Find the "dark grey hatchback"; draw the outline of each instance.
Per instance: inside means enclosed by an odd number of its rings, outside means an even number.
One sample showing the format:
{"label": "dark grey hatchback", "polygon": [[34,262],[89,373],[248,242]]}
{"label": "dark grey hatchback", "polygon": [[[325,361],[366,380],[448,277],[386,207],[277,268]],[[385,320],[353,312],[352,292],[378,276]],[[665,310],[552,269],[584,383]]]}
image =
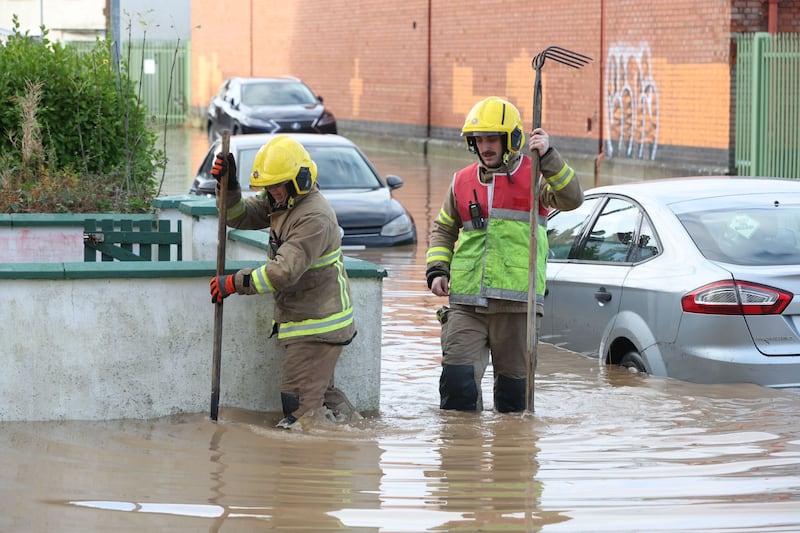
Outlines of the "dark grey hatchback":
{"label": "dark grey hatchback", "polygon": [[[337,135],[306,134],[291,134],[305,147],[318,167],[317,185],[335,211],[339,224],[343,231],[343,246],[383,247],[413,244],[417,243],[417,231],[413,218],[407,209],[391,194],[405,183],[399,176],[391,175],[382,178],[362,151],[350,139]],[[275,136],[271,134],[247,134],[230,137],[230,151],[236,159],[238,178],[244,196],[259,194],[262,190],[250,186],[249,179],[255,156],[259,149]],[[216,153],[221,150],[221,140],[212,144],[200,165],[189,190],[190,194],[211,196],[215,194],[216,182],[210,173]]]}
{"label": "dark grey hatchback", "polygon": [[252,133],[337,133],[336,117],[323,105],[323,97],[316,94],[298,78],[290,77],[269,78],[257,77],[252,78],[234,77],[226,80],[212,99],[207,109],[207,132],[210,143],[221,136],[221,131],[228,130],[232,135]]}

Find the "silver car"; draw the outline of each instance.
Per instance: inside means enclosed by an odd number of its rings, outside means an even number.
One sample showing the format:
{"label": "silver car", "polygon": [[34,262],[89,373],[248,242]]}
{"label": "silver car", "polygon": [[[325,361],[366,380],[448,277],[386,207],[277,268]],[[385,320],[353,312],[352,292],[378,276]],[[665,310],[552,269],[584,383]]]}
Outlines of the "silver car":
{"label": "silver car", "polygon": [[584,204],[578,210],[552,213],[548,222],[549,253],[544,317],[540,333],[542,341],[614,364],[651,374],[699,383],[753,383],[771,387],[800,387],[800,296],[800,238],[800,179],[719,177],[679,178],[599,187],[586,191]]}

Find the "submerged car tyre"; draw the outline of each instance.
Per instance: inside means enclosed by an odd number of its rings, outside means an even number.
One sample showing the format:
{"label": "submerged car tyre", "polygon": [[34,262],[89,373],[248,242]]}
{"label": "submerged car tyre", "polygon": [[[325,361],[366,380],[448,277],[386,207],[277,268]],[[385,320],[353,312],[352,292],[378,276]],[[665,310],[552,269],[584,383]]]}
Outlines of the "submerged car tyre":
{"label": "submerged car tyre", "polygon": [[618,365],[631,371],[636,371],[643,374],[647,374],[648,373],[644,362],[639,353],[635,351],[631,351],[623,355]]}

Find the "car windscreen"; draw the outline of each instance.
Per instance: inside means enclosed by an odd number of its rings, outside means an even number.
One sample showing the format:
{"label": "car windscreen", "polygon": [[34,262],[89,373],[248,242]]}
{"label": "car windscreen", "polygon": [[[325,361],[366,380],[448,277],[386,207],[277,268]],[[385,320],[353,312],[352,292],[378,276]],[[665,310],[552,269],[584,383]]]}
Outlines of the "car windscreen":
{"label": "car windscreen", "polygon": [[243,84],[241,88],[242,98],[242,104],[250,106],[263,106],[268,105],[272,106],[291,105],[315,105],[319,103],[317,99],[308,87],[299,83],[275,82],[265,82],[263,83],[251,83]]}
{"label": "car windscreen", "polygon": [[780,194],[775,196],[762,195],[716,199],[705,208],[676,213],[680,221],[702,254],[710,260],[742,265],[785,265],[800,264],[800,198],[793,195]]}
{"label": "car windscreen", "polygon": [[[355,148],[344,146],[307,146],[308,153],[317,165],[317,183],[320,189],[374,189],[382,187],[382,183],[372,168]],[[240,176],[249,176],[256,155],[260,146],[241,150],[238,155],[237,164]]]}

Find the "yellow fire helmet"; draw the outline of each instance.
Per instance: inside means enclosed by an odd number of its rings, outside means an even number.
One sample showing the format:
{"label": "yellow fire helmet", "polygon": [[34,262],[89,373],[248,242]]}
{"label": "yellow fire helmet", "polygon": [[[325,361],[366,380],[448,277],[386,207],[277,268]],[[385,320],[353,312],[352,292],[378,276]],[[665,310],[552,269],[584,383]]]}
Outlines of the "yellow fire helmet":
{"label": "yellow fire helmet", "polygon": [[315,186],[317,175],[317,166],[301,143],[288,136],[282,135],[274,138],[260,148],[255,157],[250,181],[252,186],[265,187],[288,183],[290,196],[307,194]]}
{"label": "yellow fire helmet", "polygon": [[475,104],[467,116],[462,130],[469,152],[478,153],[474,138],[478,136],[499,135],[505,135],[507,153],[517,153],[522,148],[525,138],[521,116],[518,110],[512,103],[497,97],[492,96],[484,99]]}

